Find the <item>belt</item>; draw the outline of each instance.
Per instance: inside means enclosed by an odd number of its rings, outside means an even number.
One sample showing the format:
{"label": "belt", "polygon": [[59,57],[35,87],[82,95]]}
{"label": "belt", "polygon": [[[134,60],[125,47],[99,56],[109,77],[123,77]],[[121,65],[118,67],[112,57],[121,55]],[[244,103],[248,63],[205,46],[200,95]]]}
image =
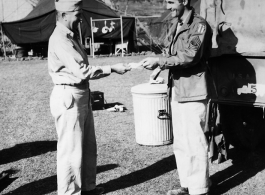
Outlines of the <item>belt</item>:
{"label": "belt", "polygon": [[88,89],[89,87],[89,83],[87,82],[82,82],[80,83],[76,84],[78,83],[72,84],[57,84],[55,85],[60,85],[70,87],[82,89]]}

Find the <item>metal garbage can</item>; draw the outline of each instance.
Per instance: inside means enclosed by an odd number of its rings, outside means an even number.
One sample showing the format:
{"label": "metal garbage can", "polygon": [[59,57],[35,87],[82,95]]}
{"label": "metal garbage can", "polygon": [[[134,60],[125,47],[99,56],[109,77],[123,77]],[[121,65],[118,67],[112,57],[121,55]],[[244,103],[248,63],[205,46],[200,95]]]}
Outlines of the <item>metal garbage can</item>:
{"label": "metal garbage can", "polygon": [[167,84],[153,84],[145,83],[132,87],[131,91],[133,99],[134,114],[135,128],[136,142],[141,145],[157,146],[171,144],[173,141],[173,137],[171,120],[170,111],[169,98],[167,94]]}

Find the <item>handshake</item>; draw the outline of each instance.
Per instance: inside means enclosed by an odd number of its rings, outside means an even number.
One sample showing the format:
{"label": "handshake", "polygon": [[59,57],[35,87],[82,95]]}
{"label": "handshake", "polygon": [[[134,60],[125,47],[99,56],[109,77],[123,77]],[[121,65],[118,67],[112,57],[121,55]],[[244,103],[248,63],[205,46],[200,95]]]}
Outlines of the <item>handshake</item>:
{"label": "handshake", "polygon": [[111,65],[111,71],[119,74],[123,74],[132,69],[136,69],[145,68],[149,70],[153,70],[157,67],[159,66],[159,58],[157,57],[148,57],[137,63],[130,63],[128,64],[120,63],[113,65]]}

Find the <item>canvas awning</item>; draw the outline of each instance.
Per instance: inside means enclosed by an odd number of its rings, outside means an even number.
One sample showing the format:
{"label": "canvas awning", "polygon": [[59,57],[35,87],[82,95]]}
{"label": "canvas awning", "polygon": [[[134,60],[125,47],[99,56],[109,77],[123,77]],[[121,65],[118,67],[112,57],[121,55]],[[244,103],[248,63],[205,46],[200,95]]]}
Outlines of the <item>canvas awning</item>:
{"label": "canvas awning", "polygon": [[[54,29],[56,25],[56,12],[55,7],[54,0],[41,0],[34,10],[28,14],[29,15],[21,20],[10,22],[5,22],[1,24],[5,33],[14,44],[30,44],[43,42],[47,42]],[[97,0],[83,0],[83,12],[82,17],[83,21],[81,26],[82,36],[83,38],[91,36],[91,29],[90,18],[97,19],[114,18],[118,18],[120,17],[117,13],[102,2]],[[129,38],[131,43],[134,43],[136,39],[135,34],[135,18],[131,17],[123,17],[123,32],[124,38]],[[110,39],[120,39],[120,22],[115,23],[115,28],[112,32],[100,33],[94,33],[95,40]],[[97,22],[98,27],[102,29],[105,25],[105,21]],[[110,25],[108,22],[106,25]]]}

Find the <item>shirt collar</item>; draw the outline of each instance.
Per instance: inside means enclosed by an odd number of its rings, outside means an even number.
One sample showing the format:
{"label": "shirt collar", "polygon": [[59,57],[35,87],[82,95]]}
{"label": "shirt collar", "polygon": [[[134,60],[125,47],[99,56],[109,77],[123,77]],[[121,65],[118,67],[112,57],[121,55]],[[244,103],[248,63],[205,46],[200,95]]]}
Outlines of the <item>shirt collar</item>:
{"label": "shirt collar", "polygon": [[191,10],[190,10],[185,18],[181,18],[181,23],[183,24],[187,24],[189,22],[191,15],[193,11]]}
{"label": "shirt collar", "polygon": [[172,18],[171,23],[177,25],[180,23],[182,26],[184,23],[184,26],[188,25],[188,23],[189,23],[193,12],[194,12],[192,8],[188,13],[186,17],[182,19],[183,18],[180,19],[176,18]]}
{"label": "shirt collar", "polygon": [[57,20],[56,26],[57,24],[57,28],[59,28],[59,30],[67,35],[70,35],[73,39],[74,33],[72,31],[58,21]]}

